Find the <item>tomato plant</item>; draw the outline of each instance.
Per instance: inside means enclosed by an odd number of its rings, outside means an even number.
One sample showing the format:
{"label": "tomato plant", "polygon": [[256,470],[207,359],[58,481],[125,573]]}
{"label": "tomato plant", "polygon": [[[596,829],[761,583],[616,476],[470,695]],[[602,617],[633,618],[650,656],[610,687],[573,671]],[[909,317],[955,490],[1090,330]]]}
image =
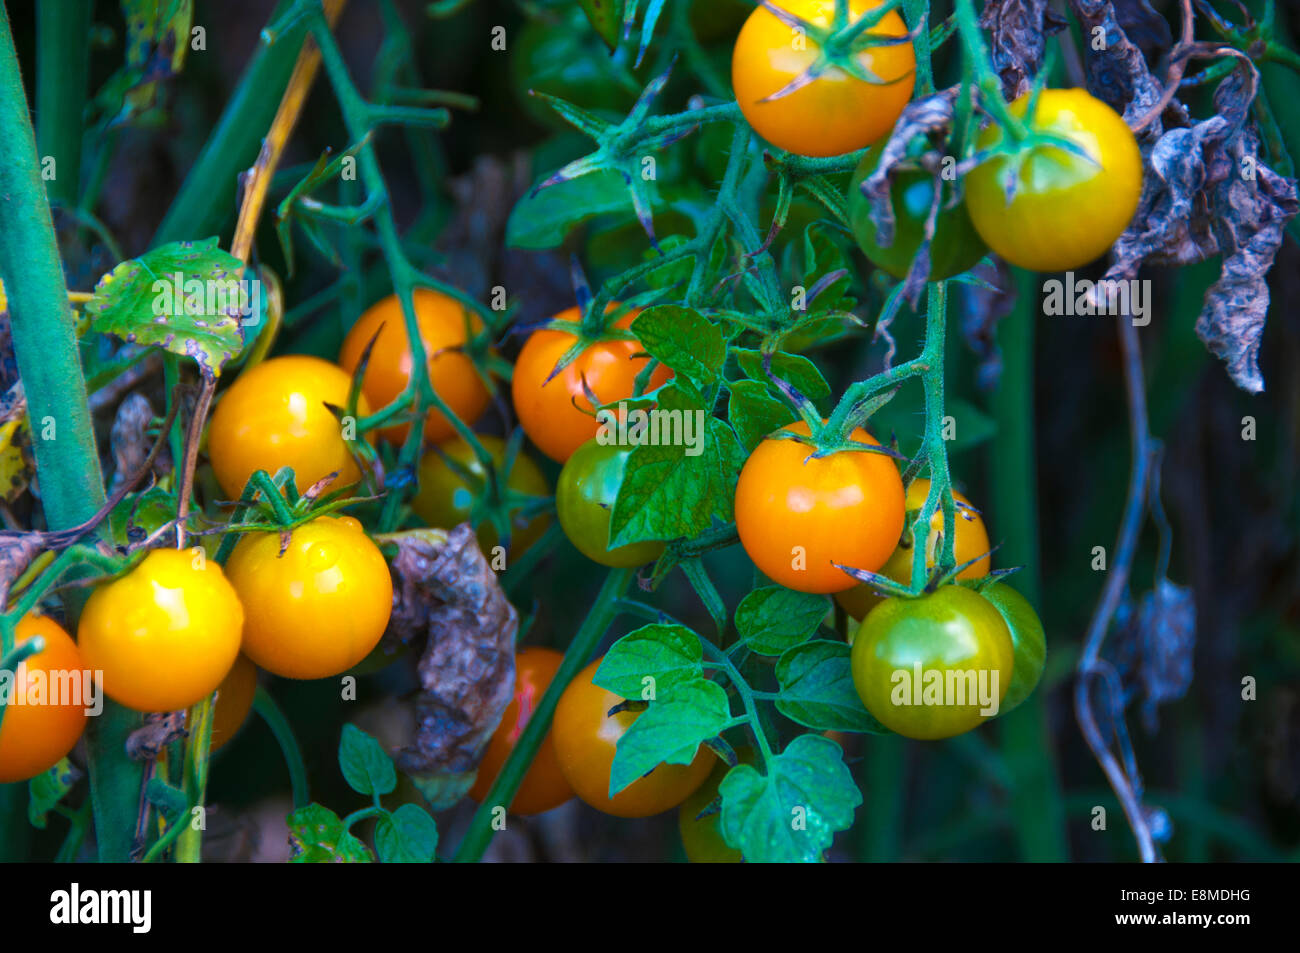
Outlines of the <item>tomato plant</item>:
{"label": "tomato plant", "polygon": [[604,444],[593,437],[578,448],[569,458],[561,472],[556,492],[557,516],[565,535],[582,554],[595,562],[612,567],[631,567],[654,561],[663,550],[663,544],[650,541],[610,547],[611,512],[622,485],[631,448],[614,444]]}

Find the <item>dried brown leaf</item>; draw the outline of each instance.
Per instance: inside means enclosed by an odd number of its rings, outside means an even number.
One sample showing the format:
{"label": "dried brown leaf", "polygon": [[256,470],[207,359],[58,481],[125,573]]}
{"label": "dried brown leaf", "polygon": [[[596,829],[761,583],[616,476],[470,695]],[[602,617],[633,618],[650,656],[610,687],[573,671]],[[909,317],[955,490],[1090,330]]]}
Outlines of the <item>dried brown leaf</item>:
{"label": "dried brown leaf", "polygon": [[151,713],[145,716],[145,724],[129,734],[126,744],[126,751],[128,758],[134,761],[149,761],[157,758],[159,754],[168,744],[185,736],[186,732],[186,712],[182,710],[162,713]]}
{"label": "dried brown leaf", "polygon": [[1063,29],[1066,24],[1049,8],[1048,0],[986,0],[979,24],[989,32],[991,62],[1002,81],[1004,95],[1009,101],[1028,91],[1043,61],[1047,37]]}
{"label": "dried brown leaf", "polygon": [[110,433],[110,444],[114,465],[114,473],[110,489],[114,489],[131,476],[145,463],[153,443],[146,431],[155,414],[148,399],[137,391],[127,396],[119,406]]}

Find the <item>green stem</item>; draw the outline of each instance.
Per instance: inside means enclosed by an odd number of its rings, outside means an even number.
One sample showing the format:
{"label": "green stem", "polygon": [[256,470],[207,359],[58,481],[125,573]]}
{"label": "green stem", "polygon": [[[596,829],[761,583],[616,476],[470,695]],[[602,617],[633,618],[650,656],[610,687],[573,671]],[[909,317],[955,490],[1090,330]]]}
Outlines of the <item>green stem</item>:
{"label": "green stem", "polygon": [[907,781],[906,742],[901,736],[889,734],[866,738],[866,753],[859,772],[862,790],[869,808],[860,814],[855,829],[858,859],[865,862],[894,862],[900,859],[905,794]]}
{"label": "green stem", "polygon": [[564,659],[529,720],[492,786],[471,819],[468,829],[453,858],[457,862],[478,862],[496,832],[493,822],[497,807],[510,804],[549,728],[561,695],[580,670],[587,665],[602,637],[617,613],[617,604],[632,581],[635,569],[614,569],[609,572],[583,623],[565,653]]}
{"label": "green stem", "polygon": [[[1002,542],[999,558],[1005,566],[1023,566],[1010,583],[1037,606],[1040,595],[1034,431],[1033,354],[1038,282],[1036,275],[1016,269],[1017,302],[1013,312],[1002,320],[997,333],[1003,364],[1001,380],[989,403],[997,423],[998,451],[991,455],[991,507],[996,535]],[[1012,776],[1011,796],[1021,857],[1028,861],[1058,862],[1068,859],[1063,802],[1057,767],[1046,720],[1046,694],[1040,690],[1000,721],[1003,754]]]}
{"label": "green stem", "polygon": [[38,148],[41,158],[54,157],[56,174],[46,184],[50,200],[74,207],[78,200],[84,111],[89,57],[89,42],[93,0],[64,0],[64,2],[37,4],[37,76],[36,107]]}
{"label": "green stem", "polygon": [[269,728],[280,747],[290,776],[293,803],[295,810],[307,806],[310,802],[307,772],[303,757],[290,723],[272,697],[264,687],[259,686],[255,693],[253,707]]}

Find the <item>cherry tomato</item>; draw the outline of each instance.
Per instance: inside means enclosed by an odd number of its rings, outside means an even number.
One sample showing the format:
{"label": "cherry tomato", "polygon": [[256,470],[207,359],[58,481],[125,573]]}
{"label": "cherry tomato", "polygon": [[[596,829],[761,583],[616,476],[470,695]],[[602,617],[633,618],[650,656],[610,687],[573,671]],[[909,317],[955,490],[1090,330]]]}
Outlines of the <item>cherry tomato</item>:
{"label": "cherry tomato", "polygon": [[[610,340],[591,343],[553,379],[548,380],[560,358],[577,342],[576,336],[563,330],[543,329],[531,333],[519,354],[512,379],[512,394],[515,410],[526,434],[548,457],[562,463],[599,430],[594,408],[585,393],[590,390],[601,403],[613,403],[633,395],[635,379],[649,359],[634,356],[644,352],[637,341]],[[659,365],[652,374],[646,390],[657,389],[673,375],[670,369]],[[556,316],[556,320],[579,322],[582,318],[576,306]],[[639,312],[635,308],[613,324],[618,329],[627,329]]]}
{"label": "cherry tomato", "polygon": [[282,556],[280,533],[256,532],[245,533],[228,560],[227,573],[249,615],[244,629],[244,652],[253,663],[277,675],[298,679],[318,679],[340,674],[363,660],[378,643],[388,623],[392,604],[392,580],[384,557],[354,518],[325,516],[295,528]]}
{"label": "cherry tomato", "polygon": [[613,797],[609,797],[609,783],[617,742],[640,714],[625,711],[609,716],[609,710],[624,701],[619,696],[593,684],[592,680],[602,659],[598,658],[576,676],[561,696],[553,722],[554,745],[561,771],[578,797],[589,805],[607,814],[627,818],[645,817],[661,813],[680,804],[707,779],[716,760],[710,749],[702,745],[690,765],[661,764]]}
{"label": "cherry tomato", "polygon": [[[870,204],[862,194],[860,186],[878,166],[881,152],[880,147],[873,147],[865,153],[852,178],[848,192],[848,208],[851,226],[859,247],[872,263],[897,278],[905,277],[920,246],[933,199],[934,178],[920,170],[900,172],[891,179],[890,197],[895,223],[893,243],[886,247],[878,243],[876,229],[870,218]],[[929,280],[942,280],[966,271],[975,265],[987,252],[987,248],[972,224],[964,203],[959,202],[952,208],[945,207],[952,194],[945,186],[929,251],[930,263]]]}
{"label": "cherry tomato", "polygon": [[77,646],[65,630],[50,617],[29,614],[20,619],[15,628],[15,647],[38,635],[44,640],[45,649],[21,662],[14,672],[6,671],[0,682],[4,689],[3,719],[0,723],[0,784],[24,781],[50,769],[71,751],[83,733],[87,720],[86,709],[92,706],[86,692],[85,666]]}
{"label": "cherry tomato", "polygon": [[166,712],[188,708],[214,692],[228,674],[238,654],[246,614],[238,596],[218,563],[207,558],[200,547],[185,550],[155,549],[127,574],[98,586],[87,601],[78,626],[78,642],[86,667],[94,671],[103,691],[115,701],[142,712]]}
{"label": "cherry tomato", "polygon": [[[548,648],[530,647],[522,650],[516,655],[514,696],[503,714],[500,724],[490,739],[479,766],[476,781],[468,794],[480,804],[486,797],[563,660],[563,654]],[[561,771],[555,750],[552,731],[548,731],[510,805],[510,813],[532,815],[551,810],[572,798],[574,793]]]}
{"label": "cherry tomato", "polygon": [[1010,632],[1014,653],[1014,671],[1000,710],[1002,714],[1011,711],[1031,694],[1041,678],[1045,666],[1046,648],[1045,634],[1040,618],[1030,602],[1020,593],[1005,583],[995,583],[981,590],[980,595],[994,606],[1002,615]]}
{"label": "cherry tomato", "polygon": [[[857,63],[880,82],[867,82],[833,66],[810,83],[778,99],[767,99],[803,76],[822,54],[821,45],[810,35],[797,37],[791,27],[761,6],[754,9],[742,28],[733,51],[732,82],[738,103],[748,122],[765,140],[786,151],[807,156],[835,156],[874,144],[889,132],[912,96],[916,59],[910,42],[871,46],[855,54]],[[774,0],[775,5],[816,27],[831,26],[836,0]],[[866,34],[883,37],[904,37],[908,27],[897,12],[890,12]],[[881,0],[849,0],[850,23],[882,4]]]}
{"label": "cherry tomato", "polygon": [[244,724],[252,707],[257,687],[257,668],[246,656],[240,654],[217,690],[217,699],[213,708],[210,752],[215,752],[229,742]]}
{"label": "cherry tomato", "polygon": [[584,443],[569,459],[560,474],[556,494],[557,516],[566,536],[587,557],[605,566],[631,568],[656,560],[664,551],[664,543],[655,541],[644,541],[608,549],[609,533],[613,507],[623,480],[627,461],[633,447],[602,443],[594,438]]}
{"label": "cherry tomato", "polygon": [[1014,652],[1008,627],[996,608],[976,592],[958,585],[948,585],[916,599],[889,598],[871,611],[860,627],[852,645],[851,668],[856,689],[868,711],[889,729],[913,739],[938,739],[964,733],[999,713],[1013,675]]}
{"label": "cherry tomato", "polygon": [[[412,501],[413,510],[430,526],[449,529],[469,520],[477,491],[456,473],[435,450],[424,454],[419,466],[419,489]],[[536,464],[522,452],[518,452],[506,480],[508,489],[531,496],[550,496],[550,487]],[[537,541],[550,524],[549,515],[541,514],[526,521],[518,511],[512,513],[511,558],[517,558]],[[486,481],[487,475],[469,444],[458,438],[439,444],[439,449],[481,481]],[[480,547],[488,557],[499,541],[495,525],[485,518],[475,530]],[[478,438],[499,468],[505,464],[505,441],[495,436],[479,434]]]}
{"label": "cherry tomato", "polygon": [[[777,583],[802,592],[831,593],[851,588],[857,582],[832,563],[875,572],[883,565],[897,545],[904,521],[904,493],[901,478],[892,459],[882,454],[846,450],[812,460],[813,448],[796,440],[768,438],[758,445],[742,469],[735,496],[735,519],[742,546],[758,568]],[[870,444],[879,443],[861,428],[854,431],[853,440]],[[783,429],[805,436],[810,435],[807,425],[801,421]]]}
{"label": "cherry tomato", "polygon": [[[989,246],[1010,263],[1030,270],[1050,272],[1070,270],[1087,264],[1102,255],[1124,231],[1136,211],[1142,188],[1142,159],[1136,140],[1122,118],[1109,106],[1081,89],[1048,89],[1041,92],[1029,128],[1067,138],[1084,150],[1093,162],[1050,145],[1037,148],[1023,161],[1013,199],[1007,203],[1003,180],[1008,158],[997,155],[973,169],[964,180],[966,203],[975,228]],[[991,148],[1003,140],[1002,128],[993,123],[980,134],[978,148]],[[1023,119],[1028,105],[1028,93],[1009,104],[1013,114]]]}
{"label": "cherry tomato", "polygon": [[[477,315],[450,296],[425,288],[414,290],[414,306],[431,379],[436,393],[465,424],[472,425],[487,407],[491,396],[470,358],[459,349],[483,326]],[[400,299],[392,294],[365,311],[347,334],[340,352],[339,363],[350,375],[354,373],[368,343],[378,334],[368,363],[362,387],[370,406],[378,410],[392,403],[407,388],[413,365]],[[424,422],[425,438],[436,443],[456,433],[443,413],[432,409]],[[408,423],[380,429],[381,437],[399,444],[409,432]]]}
{"label": "cherry tomato", "polygon": [[[208,429],[208,450],[220,488],[231,500],[239,497],[253,472],[260,469],[274,476],[281,467],[293,467],[297,489],[304,490],[332,472],[340,473],[333,487],[347,486],[360,480],[360,471],[350,454],[339,421],[325,404],[346,407],[350,384],[349,376],[337,366],[315,357],[296,355],[269,359],[243,372],[218,401]],[[358,413],[369,413],[369,405],[362,399],[358,404]]]}
{"label": "cherry tomato", "polygon": [[[719,760],[704,784],[682,802],[678,810],[678,827],[687,859],[692,863],[739,863],[743,860],[741,851],[728,845],[722,835],[720,828],[720,813],[716,812],[700,818],[700,814],[718,797],[720,784],[730,769],[726,763]],[[741,757],[741,761],[752,762],[752,753],[750,758]]]}
{"label": "cherry tomato", "polygon": [[[956,579],[976,579],[987,575],[991,567],[989,537],[981,516],[965,496],[954,490],[953,495],[956,506],[954,530],[955,535],[954,548],[956,564],[961,565],[971,560],[978,560],[957,575]],[[923,506],[930,490],[930,480],[922,478],[913,481],[906,491],[906,509],[911,516],[905,527],[902,541],[881,569],[880,573],[904,585],[910,585],[913,561],[910,526],[916,514]],[[854,618],[860,620],[881,600],[867,584],[860,584],[835,595],[835,599]],[[931,569],[938,563],[943,529],[943,513],[937,509],[930,522],[931,529],[927,541],[926,569]]]}

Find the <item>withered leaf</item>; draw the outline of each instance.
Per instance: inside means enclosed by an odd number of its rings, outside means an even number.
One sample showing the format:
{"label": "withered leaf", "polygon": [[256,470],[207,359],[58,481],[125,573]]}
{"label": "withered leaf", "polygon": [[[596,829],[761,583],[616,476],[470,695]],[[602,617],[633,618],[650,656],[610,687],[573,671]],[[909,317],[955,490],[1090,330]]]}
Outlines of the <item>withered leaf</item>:
{"label": "withered leaf", "polygon": [[170,743],[186,735],[186,710],[146,714],[144,725],[132,732],[128,737],[126,744],[126,751],[128,758],[134,761],[147,761],[156,759],[161,751]]}
{"label": "withered leaf", "polygon": [[[1071,0],[1071,7],[1080,24],[1082,34],[1086,41],[1084,45],[1088,90],[1118,111],[1132,125],[1160,100],[1164,86],[1151,72],[1141,50],[1130,39],[1122,25],[1110,0]],[[1185,108],[1175,98],[1163,112],[1176,125],[1186,125],[1189,120]],[[1157,138],[1164,128],[1159,118],[1142,133],[1147,138]]]}
{"label": "withered leaf", "polygon": [[423,636],[426,640],[418,667],[421,689],[416,698],[416,735],[414,745],[400,750],[396,763],[417,784],[436,810],[457,802],[473,783],[475,768],[510,699],[514,689],[514,654],[518,617],[481,552],[471,526],[467,523],[455,527],[443,541],[418,533],[394,534],[385,540],[397,543],[398,553],[391,564],[397,581],[389,630],[404,643]]}
{"label": "withered leaf", "polygon": [[986,0],[979,24],[989,31],[991,63],[1002,81],[1004,95],[1009,101],[1028,91],[1042,63],[1047,36],[1063,30],[1065,23],[1048,6],[1048,0]]}
{"label": "withered leaf", "polygon": [[0,604],[7,604],[10,589],[35,558],[48,544],[45,534],[35,531],[29,532],[5,531],[0,533]]}
{"label": "withered leaf", "polygon": [[1118,651],[1118,665],[1127,676],[1136,678],[1143,694],[1142,717],[1148,730],[1155,731],[1158,706],[1183,698],[1192,682],[1196,627],[1196,612],[1192,591],[1160,578],[1154,590],[1143,594],[1135,609],[1127,606]]}
{"label": "withered leaf", "polygon": [[152,446],[152,441],[147,434],[147,428],[154,416],[154,411],[148,399],[137,391],[127,396],[118,407],[110,433],[110,444],[114,465],[114,473],[110,489],[116,488],[123,481],[134,475],[146,460]]}

